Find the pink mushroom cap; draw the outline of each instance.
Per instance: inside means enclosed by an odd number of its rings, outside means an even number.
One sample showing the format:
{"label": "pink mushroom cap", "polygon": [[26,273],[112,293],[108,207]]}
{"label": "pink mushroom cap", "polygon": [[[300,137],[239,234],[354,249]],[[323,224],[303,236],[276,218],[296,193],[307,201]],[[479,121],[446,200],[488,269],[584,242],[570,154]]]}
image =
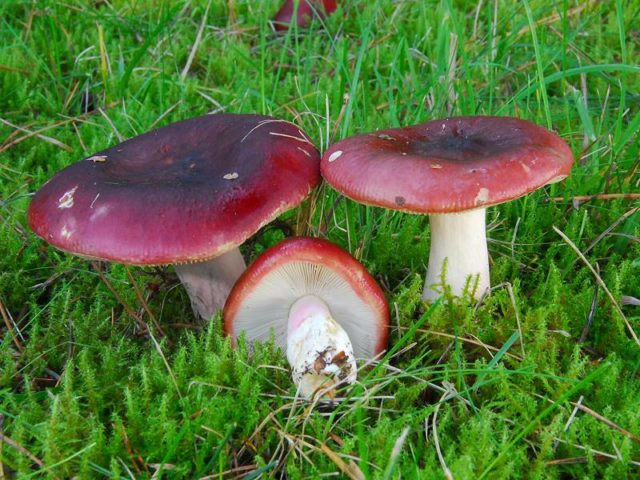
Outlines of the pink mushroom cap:
{"label": "pink mushroom cap", "polygon": [[339,192],[360,203],[408,212],[425,214],[458,212],[502,203],[516,198],[547,184],[559,181],[568,176],[573,162],[573,155],[567,144],[556,134],[531,122],[509,117],[474,116],[470,117],[454,117],[401,128],[390,129],[350,137],[335,144],[325,152],[321,161],[321,172],[325,180]]}

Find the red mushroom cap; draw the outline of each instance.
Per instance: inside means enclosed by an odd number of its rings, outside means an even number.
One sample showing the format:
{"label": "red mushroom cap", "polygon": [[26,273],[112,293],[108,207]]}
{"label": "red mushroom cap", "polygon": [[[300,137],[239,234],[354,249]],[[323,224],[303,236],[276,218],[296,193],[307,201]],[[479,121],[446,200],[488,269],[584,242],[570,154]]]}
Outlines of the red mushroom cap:
{"label": "red mushroom cap", "polygon": [[[321,16],[328,15],[337,9],[337,0],[300,0],[296,14],[296,24],[300,27],[307,27],[316,13]],[[275,29],[279,31],[288,29],[294,14],[294,0],[286,0],[273,19]]]}
{"label": "red mushroom cap", "polygon": [[512,200],[544,185],[564,179],[570,172],[573,160],[571,151],[565,142],[553,132],[527,121],[508,117],[475,116],[471,117],[454,117],[403,128],[390,129],[348,138],[333,145],[322,157],[321,172],[326,181],[339,192],[361,203],[416,213],[449,213],[484,207]]}
{"label": "red mushroom cap", "polygon": [[370,358],[385,350],[388,338],[389,318],[388,304],[380,287],[363,266],[348,253],[333,243],[318,238],[296,237],[286,240],[266,251],[243,273],[228,296],[223,312],[225,333],[235,339],[244,331],[248,341],[269,341],[273,335],[277,344],[285,348],[289,309],[297,299],[307,295],[315,295],[326,303],[335,319],[347,333],[354,347],[355,355],[360,358]]}
{"label": "red mushroom cap", "polygon": [[319,181],[319,154],[306,135],[292,123],[266,116],[220,114],[203,116],[175,123],[129,140],[77,162],[57,174],[36,193],[29,207],[28,220],[34,232],[59,249],[85,256],[133,264],[164,264],[200,261],[215,257],[240,244],[262,226],[301,201]]}

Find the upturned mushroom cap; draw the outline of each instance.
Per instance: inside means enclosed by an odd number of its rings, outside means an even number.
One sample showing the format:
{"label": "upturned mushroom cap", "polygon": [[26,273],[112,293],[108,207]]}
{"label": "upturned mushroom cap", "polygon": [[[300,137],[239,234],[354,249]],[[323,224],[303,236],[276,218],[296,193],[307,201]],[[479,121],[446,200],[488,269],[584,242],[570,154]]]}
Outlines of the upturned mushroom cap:
{"label": "upturned mushroom cap", "polygon": [[327,305],[333,317],[347,333],[353,345],[356,358],[371,358],[386,348],[388,336],[389,314],[387,302],[381,289],[364,267],[348,253],[326,240],[303,237],[289,238],[263,253],[242,275],[228,296],[223,312],[225,333],[236,339],[244,332],[249,342],[270,340],[273,336],[277,345],[286,350],[287,324],[291,307],[298,299],[310,295],[316,296]]}
{"label": "upturned mushroom cap", "polygon": [[321,163],[321,174],[331,186],[348,197],[361,203],[416,213],[451,213],[489,206],[512,200],[540,187],[564,179],[570,173],[573,157],[568,145],[553,132],[527,121],[508,117],[475,116],[471,117],[454,117],[402,128],[384,130],[348,138],[333,145],[323,156]]}
{"label": "upturned mushroom cap", "polygon": [[319,181],[319,154],[306,135],[292,123],[266,116],[220,114],[203,116],[175,123],[129,140],[77,162],[57,174],[36,193],[29,207],[28,220],[34,232],[59,249],[84,256],[133,264],[165,264],[201,261],[215,257],[240,244],[262,226],[301,201]]}
{"label": "upturned mushroom cap", "polygon": [[[316,15],[324,16],[329,14],[336,10],[337,6],[337,0],[299,0],[298,8],[296,13],[295,22],[299,27],[304,27],[308,26],[312,18]],[[285,0],[282,6],[273,19],[275,29],[279,31],[287,30],[292,21],[294,10],[294,0]]]}

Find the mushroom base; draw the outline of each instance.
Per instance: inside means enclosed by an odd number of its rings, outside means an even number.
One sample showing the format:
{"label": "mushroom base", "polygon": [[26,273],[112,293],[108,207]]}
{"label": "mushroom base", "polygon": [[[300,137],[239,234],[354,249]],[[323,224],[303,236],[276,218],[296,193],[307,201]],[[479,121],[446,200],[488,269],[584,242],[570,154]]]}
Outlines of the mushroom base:
{"label": "mushroom base", "polygon": [[217,311],[222,309],[229,293],[234,284],[247,267],[238,247],[230,251],[211,260],[197,263],[176,265],[175,270],[190,298],[193,310],[196,315],[205,320],[209,320]]}
{"label": "mushroom base", "polygon": [[462,213],[450,214],[430,214],[431,236],[431,246],[427,273],[422,297],[424,301],[432,301],[442,295],[442,273],[445,268],[444,283],[448,285],[455,296],[462,296],[466,288],[471,289],[475,298],[479,298],[490,286],[489,264],[486,237],[486,209],[482,208]]}
{"label": "mushroom base", "polygon": [[297,300],[290,309],[288,322],[287,345],[287,357],[292,369],[292,375],[301,395],[307,398],[312,398],[318,393],[330,397],[334,397],[334,389],[339,385],[356,383],[357,369],[352,344],[346,332],[333,318],[326,304],[319,298],[312,295],[308,295]]}

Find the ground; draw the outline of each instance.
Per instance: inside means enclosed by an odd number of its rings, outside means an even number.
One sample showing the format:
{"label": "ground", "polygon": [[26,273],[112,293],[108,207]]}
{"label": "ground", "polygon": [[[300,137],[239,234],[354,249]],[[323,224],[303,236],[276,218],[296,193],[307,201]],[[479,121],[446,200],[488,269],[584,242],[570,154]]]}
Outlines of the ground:
{"label": "ground", "polygon": [[[3,0],[0,4],[0,430],[0,477],[99,478],[312,478],[343,475],[352,478],[628,478],[640,475],[640,216],[639,207],[640,49],[640,5],[633,1],[348,1],[330,18],[307,29],[276,36],[268,22],[279,6],[277,1],[220,0],[56,1]],[[482,114],[519,116],[554,130],[568,142],[577,160],[569,179],[488,211],[493,292],[479,304],[468,297],[428,307],[420,299],[430,237],[428,218],[357,205],[323,185],[307,203],[254,236],[242,249],[249,261],[286,236],[302,233],[331,239],[360,259],[384,288],[392,311],[391,351],[381,362],[362,368],[359,385],[338,405],[312,405],[296,399],[283,353],[268,345],[234,349],[222,335],[220,319],[197,323],[172,268],[144,268],[92,263],[50,248],[27,228],[26,213],[30,197],[53,173],[86,156],[158,126],[208,112],[253,112],[277,116],[300,124],[323,151],[336,140],[355,134],[455,115]]]}

